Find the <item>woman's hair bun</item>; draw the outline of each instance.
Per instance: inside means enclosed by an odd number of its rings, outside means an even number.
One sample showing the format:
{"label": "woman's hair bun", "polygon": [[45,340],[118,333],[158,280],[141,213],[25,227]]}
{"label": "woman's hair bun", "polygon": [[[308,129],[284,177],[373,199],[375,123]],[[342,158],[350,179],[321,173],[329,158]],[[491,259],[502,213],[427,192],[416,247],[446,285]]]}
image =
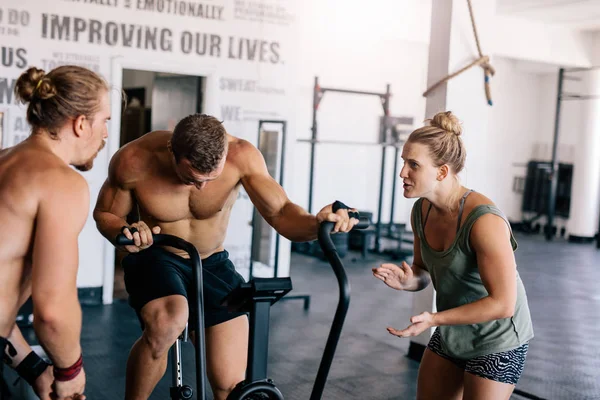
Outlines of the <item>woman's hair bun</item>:
{"label": "woman's hair bun", "polygon": [[457,117],[449,111],[437,113],[430,121],[430,125],[441,129],[450,133],[452,133],[458,136],[462,135],[462,127]]}

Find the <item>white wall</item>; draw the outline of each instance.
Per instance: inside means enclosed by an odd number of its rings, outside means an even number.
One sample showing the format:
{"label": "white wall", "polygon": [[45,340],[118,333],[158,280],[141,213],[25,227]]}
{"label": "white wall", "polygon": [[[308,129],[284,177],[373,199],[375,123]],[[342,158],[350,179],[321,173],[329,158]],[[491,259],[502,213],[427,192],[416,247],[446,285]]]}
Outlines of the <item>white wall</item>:
{"label": "white wall", "polygon": [[497,15],[496,32],[489,44],[491,50],[486,50],[486,43],[482,43],[484,53],[489,52],[495,55],[523,60],[561,65],[572,67],[590,67],[593,63],[592,47],[593,43],[593,35],[584,31],[577,31],[563,26],[546,24],[536,21],[505,15]]}
{"label": "white wall", "polygon": [[[306,2],[300,15],[300,62],[296,80],[298,85],[295,107],[296,121],[295,130],[298,138],[310,139],[312,119],[312,98],[314,77],[318,75],[321,86],[345,89],[351,89],[385,93],[387,82],[392,86],[391,115],[412,117],[418,125],[423,122],[425,100],[422,96],[426,80],[430,5],[429,1],[412,1],[380,0],[371,2],[367,8],[362,4],[340,0]],[[314,212],[338,198],[362,210],[377,212],[382,151],[380,146],[368,146],[319,144],[316,151],[315,185],[313,202]],[[376,143],[379,137],[379,119],[384,113],[378,97],[330,93],[325,93],[318,114],[318,137],[325,140],[330,139]],[[308,205],[309,159],[309,143],[296,145],[295,153],[293,198],[304,207]],[[393,164],[393,151],[390,147],[387,156],[387,170],[382,221],[389,221],[391,191]],[[399,189],[396,198],[395,221],[406,221],[411,206],[404,200]]]}
{"label": "white wall", "polygon": [[[491,116],[490,132],[493,142],[490,146],[501,150],[488,153],[493,170],[500,172],[492,176],[497,184],[493,187],[494,200],[504,210],[511,221],[519,222],[523,216],[521,211],[522,194],[512,193],[513,178],[517,176],[526,177],[526,163],[531,160],[550,161],[554,133],[558,83],[558,66],[539,65],[509,58],[495,57],[493,62],[499,72],[494,78],[493,92],[494,104]],[[577,143],[577,133],[581,128],[582,121],[580,117],[582,101],[561,101],[561,108],[557,156],[560,163],[576,163],[575,150]],[[563,84],[563,92],[581,93],[583,89],[578,81],[565,80]],[[555,222],[559,229],[566,226],[566,221],[558,217]],[[540,218],[540,222],[545,224],[545,218]]]}
{"label": "white wall", "polygon": [[[506,214],[510,220],[518,222],[521,218],[521,211],[522,195],[513,192],[513,177],[524,177],[526,172],[526,163],[531,159],[537,136],[541,129],[539,121],[540,107],[538,99],[542,84],[541,76],[533,72],[523,71],[514,60],[498,57],[494,57],[493,63],[498,72],[493,79],[492,91],[493,105],[490,110],[489,136],[490,140],[489,147],[498,150],[487,153],[489,178],[494,184],[489,187],[490,191],[488,195]],[[477,149],[467,149],[468,153]]]}

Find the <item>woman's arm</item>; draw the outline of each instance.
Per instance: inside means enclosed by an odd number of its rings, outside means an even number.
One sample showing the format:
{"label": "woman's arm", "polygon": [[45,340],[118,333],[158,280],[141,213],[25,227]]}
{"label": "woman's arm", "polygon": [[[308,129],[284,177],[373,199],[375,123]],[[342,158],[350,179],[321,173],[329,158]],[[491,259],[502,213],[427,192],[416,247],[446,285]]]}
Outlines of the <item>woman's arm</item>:
{"label": "woman's arm", "polygon": [[481,323],[493,320],[510,317],[514,315],[517,293],[516,264],[510,238],[510,231],[505,220],[495,214],[486,214],[478,219],[473,226],[470,235],[470,244],[477,257],[477,262],[482,281],[489,295],[474,302],[451,309],[435,313],[426,312],[411,318],[411,325],[403,330],[388,329],[393,335],[405,337],[417,335],[430,327],[444,325],[460,325]]}

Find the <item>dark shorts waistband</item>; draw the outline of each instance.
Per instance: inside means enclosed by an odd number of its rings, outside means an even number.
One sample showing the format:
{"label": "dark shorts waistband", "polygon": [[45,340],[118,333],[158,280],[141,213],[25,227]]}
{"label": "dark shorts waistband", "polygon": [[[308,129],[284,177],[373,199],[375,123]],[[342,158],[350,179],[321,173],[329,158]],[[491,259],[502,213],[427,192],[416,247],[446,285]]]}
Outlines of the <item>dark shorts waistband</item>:
{"label": "dark shorts waistband", "polygon": [[[227,250],[223,250],[218,252],[214,253],[208,257],[201,259],[202,265],[204,267],[210,267],[221,263],[229,259],[229,254]],[[169,256],[174,258],[178,260],[183,263],[191,265],[191,258],[181,256],[170,251],[162,247],[158,246],[153,246],[144,251],[146,252],[159,253],[164,256]]]}

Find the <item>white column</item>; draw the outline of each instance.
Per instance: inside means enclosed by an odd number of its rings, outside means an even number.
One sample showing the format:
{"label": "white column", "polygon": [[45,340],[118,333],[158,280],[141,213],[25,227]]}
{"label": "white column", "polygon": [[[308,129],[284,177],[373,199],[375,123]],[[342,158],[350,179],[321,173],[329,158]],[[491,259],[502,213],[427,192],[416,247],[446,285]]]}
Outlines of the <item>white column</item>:
{"label": "white column", "polygon": [[[592,238],[598,229],[598,223],[600,179],[600,99],[581,100],[581,129],[570,133],[578,136],[575,148],[575,159],[573,169],[573,177],[571,193],[570,213],[567,228],[570,236]],[[581,86],[590,95],[600,95],[600,70],[596,69],[576,74],[582,78]]]}
{"label": "white column", "polygon": [[[426,101],[426,118],[431,118],[439,111],[451,111],[461,120],[463,127],[463,141],[466,147],[467,157],[465,169],[460,175],[464,185],[475,190],[490,195],[493,199],[493,179],[489,179],[491,172],[485,166],[486,154],[494,149],[488,149],[487,130],[490,109],[485,96],[483,70],[479,67],[473,67],[430,93]],[[467,0],[432,0],[432,15],[427,88],[444,77],[464,67],[479,57],[470,19]],[[472,4],[480,42],[483,54],[491,56],[491,38],[496,8],[496,0],[472,0]],[[435,293],[431,287],[415,294],[412,316],[426,311],[435,312]],[[411,357],[428,343],[432,330],[411,339],[410,350]],[[492,100],[493,98],[493,77],[492,79]]]}

